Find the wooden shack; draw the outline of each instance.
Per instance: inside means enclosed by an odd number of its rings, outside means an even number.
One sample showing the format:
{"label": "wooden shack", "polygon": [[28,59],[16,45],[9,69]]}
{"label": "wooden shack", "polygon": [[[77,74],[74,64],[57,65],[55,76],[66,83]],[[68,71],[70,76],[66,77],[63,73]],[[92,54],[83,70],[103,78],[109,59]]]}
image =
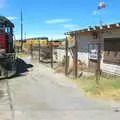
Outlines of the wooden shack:
{"label": "wooden shack", "polygon": [[104,72],[106,72],[112,74],[120,75],[120,23],[116,23],[118,24],[113,24],[100,26],[90,27],[86,29],[83,29],[75,31],[65,33],[71,37],[74,33],[74,40],[77,40],[78,54],[78,60],[79,60],[85,63],[91,71],[95,71],[97,66],[99,56],[100,58],[100,69]]}

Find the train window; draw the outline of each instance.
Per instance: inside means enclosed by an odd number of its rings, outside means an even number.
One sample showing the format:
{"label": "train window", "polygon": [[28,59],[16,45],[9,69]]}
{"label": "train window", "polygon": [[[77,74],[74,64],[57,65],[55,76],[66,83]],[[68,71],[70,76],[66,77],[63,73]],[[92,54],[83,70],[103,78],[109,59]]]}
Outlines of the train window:
{"label": "train window", "polygon": [[4,27],[3,24],[0,24],[0,28],[3,28]]}
{"label": "train window", "polygon": [[4,32],[4,25],[2,24],[0,24],[0,33]]}
{"label": "train window", "polygon": [[10,33],[11,33],[11,28],[10,27],[6,27],[5,30],[5,32]]}

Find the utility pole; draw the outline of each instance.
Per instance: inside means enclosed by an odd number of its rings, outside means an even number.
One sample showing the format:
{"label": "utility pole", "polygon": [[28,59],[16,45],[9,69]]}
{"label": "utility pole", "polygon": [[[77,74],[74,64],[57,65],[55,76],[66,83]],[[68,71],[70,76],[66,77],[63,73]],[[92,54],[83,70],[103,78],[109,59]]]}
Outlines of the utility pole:
{"label": "utility pole", "polygon": [[65,51],[66,55],[65,58],[65,74],[67,77],[68,71],[68,40],[66,36],[65,47]]}
{"label": "utility pole", "polygon": [[22,8],[21,10],[21,50],[22,52],[23,44],[23,17]]}

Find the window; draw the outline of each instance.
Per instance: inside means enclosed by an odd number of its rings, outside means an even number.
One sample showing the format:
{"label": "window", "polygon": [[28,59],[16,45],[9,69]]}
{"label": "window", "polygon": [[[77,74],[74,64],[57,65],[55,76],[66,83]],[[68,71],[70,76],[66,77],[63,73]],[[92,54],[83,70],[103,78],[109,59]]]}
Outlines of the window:
{"label": "window", "polygon": [[10,27],[6,27],[5,30],[5,32],[10,33],[11,33],[11,31]]}
{"label": "window", "polygon": [[0,33],[3,33],[4,31],[4,25],[2,24],[0,24]]}
{"label": "window", "polygon": [[104,59],[105,64],[106,63],[120,65],[120,38],[107,38],[105,39],[104,40],[104,52],[105,50]]}

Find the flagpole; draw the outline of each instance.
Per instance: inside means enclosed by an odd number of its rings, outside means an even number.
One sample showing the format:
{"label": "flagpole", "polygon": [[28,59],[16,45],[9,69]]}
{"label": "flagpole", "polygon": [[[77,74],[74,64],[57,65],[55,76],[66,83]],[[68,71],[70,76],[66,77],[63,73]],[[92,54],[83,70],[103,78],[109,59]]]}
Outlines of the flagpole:
{"label": "flagpole", "polygon": [[[101,64],[100,66],[101,62],[101,45],[102,37],[102,33],[100,29],[98,33],[99,35],[98,48],[98,58],[97,62],[96,75],[96,84],[99,85],[100,78],[101,72],[101,66],[100,68]],[[98,6],[97,9],[98,10],[102,9],[106,7],[106,3],[101,1]],[[100,27],[104,26],[103,25],[103,22],[100,17]]]}

